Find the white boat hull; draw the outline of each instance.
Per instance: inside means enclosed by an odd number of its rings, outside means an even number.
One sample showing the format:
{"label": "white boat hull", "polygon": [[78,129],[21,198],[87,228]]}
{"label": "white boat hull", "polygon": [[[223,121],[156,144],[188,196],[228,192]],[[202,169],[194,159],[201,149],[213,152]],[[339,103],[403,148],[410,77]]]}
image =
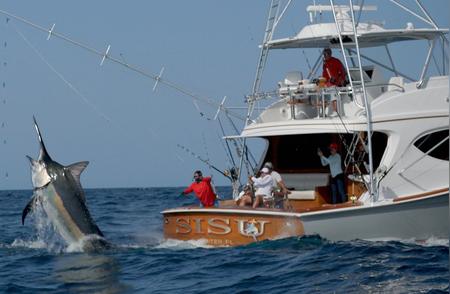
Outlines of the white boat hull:
{"label": "white boat hull", "polygon": [[302,213],[300,217],[304,226],[304,230],[307,235],[317,234],[332,241],[362,239],[370,240],[379,239],[406,239],[425,240],[431,238],[443,238],[447,239],[449,236],[449,195],[447,191],[446,193],[440,195],[425,197],[417,199],[394,202],[387,204],[379,204],[375,206],[370,206],[356,207],[347,209],[331,210],[320,212]]}

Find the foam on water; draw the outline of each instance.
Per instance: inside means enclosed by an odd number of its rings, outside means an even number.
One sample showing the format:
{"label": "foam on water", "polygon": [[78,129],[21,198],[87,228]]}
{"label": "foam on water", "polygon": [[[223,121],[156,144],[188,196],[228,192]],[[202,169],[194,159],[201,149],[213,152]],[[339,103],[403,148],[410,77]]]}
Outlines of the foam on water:
{"label": "foam on water", "polygon": [[19,238],[17,239],[15,239],[10,245],[8,244],[7,243],[5,247],[16,248],[21,247],[33,249],[47,249],[49,245],[42,240],[23,240]]}
{"label": "foam on water", "polygon": [[428,247],[437,246],[442,246],[449,247],[449,239],[445,239],[439,238],[431,237],[425,240],[410,239],[390,238],[376,238],[367,240],[367,241],[380,242],[389,242],[393,241],[400,242],[406,244],[411,244]]}
{"label": "foam on water", "polygon": [[207,239],[191,240],[186,241],[171,239],[167,239],[165,240],[164,240],[157,246],[154,248],[165,249],[171,249],[180,250],[187,249],[206,248],[215,248],[212,246],[207,244]]}
{"label": "foam on water", "polygon": [[102,250],[102,244],[107,244],[107,241],[102,237],[97,235],[91,234],[93,235],[87,235],[75,242],[68,244],[64,251],[68,253],[81,252],[85,252]]}

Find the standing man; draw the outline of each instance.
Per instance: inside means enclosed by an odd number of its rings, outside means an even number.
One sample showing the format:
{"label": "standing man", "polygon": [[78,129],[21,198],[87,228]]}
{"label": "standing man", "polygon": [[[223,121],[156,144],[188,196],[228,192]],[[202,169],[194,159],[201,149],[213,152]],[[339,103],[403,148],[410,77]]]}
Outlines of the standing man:
{"label": "standing man", "polygon": [[323,71],[322,75],[326,80],[327,86],[344,86],[346,82],[346,75],[344,66],[340,60],[332,56],[332,50],[329,48],[325,48],[323,51]]}
{"label": "standing man", "polygon": [[[332,50],[329,48],[325,48],[323,51],[323,71],[322,75],[326,80],[326,86],[329,87],[336,86],[340,87],[345,86],[346,82],[346,75],[344,66],[340,60],[332,56]],[[336,98],[334,95],[331,100],[332,104],[333,112],[337,114],[337,103]]]}
{"label": "standing man", "polygon": [[186,195],[192,192],[194,192],[196,196],[200,201],[202,207],[210,207],[214,206],[217,197],[211,184],[211,177],[202,177],[202,171],[198,170],[194,172],[194,182],[187,188],[181,194]]}
{"label": "standing man", "polygon": [[319,148],[317,153],[321,160],[323,166],[329,165],[331,176],[332,203],[335,204],[337,203],[337,195],[338,193],[340,202],[346,202],[346,196],[344,188],[344,177],[341,165],[341,158],[337,150],[337,144],[333,143],[329,145],[330,155],[328,158],[323,155],[322,151]]}

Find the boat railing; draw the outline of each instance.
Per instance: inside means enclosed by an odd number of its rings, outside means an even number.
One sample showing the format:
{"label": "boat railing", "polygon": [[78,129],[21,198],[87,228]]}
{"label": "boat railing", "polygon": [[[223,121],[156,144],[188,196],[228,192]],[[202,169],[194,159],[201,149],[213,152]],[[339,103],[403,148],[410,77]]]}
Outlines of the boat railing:
{"label": "boat railing", "polygon": [[278,92],[279,98],[284,101],[290,110],[290,119],[324,118],[330,115],[329,107],[333,99],[337,100],[338,113],[344,114],[344,104],[352,103],[359,109],[364,109],[363,104],[357,100],[358,95],[353,95],[358,93],[358,86],[355,86],[353,90],[349,87],[322,87],[315,84],[308,84],[304,85],[300,85],[297,87],[290,87],[280,88]]}
{"label": "boat railing", "polygon": [[[271,115],[270,121],[287,119],[296,120],[325,118],[329,117],[332,111],[330,106],[332,99],[336,99],[337,103],[337,111],[341,117],[350,117],[364,110],[364,102],[362,98],[362,87],[358,81],[354,81],[353,90],[350,86],[340,87],[325,87],[307,80],[303,80],[289,84],[279,82],[277,90],[257,93],[250,98],[254,101],[258,101],[267,106],[257,107],[261,111],[269,111],[273,109],[273,115],[280,115],[284,116],[279,118]],[[393,77],[389,81],[376,83],[370,82],[365,84],[370,101],[378,97],[385,92],[394,91],[405,92],[403,81],[401,77]]]}

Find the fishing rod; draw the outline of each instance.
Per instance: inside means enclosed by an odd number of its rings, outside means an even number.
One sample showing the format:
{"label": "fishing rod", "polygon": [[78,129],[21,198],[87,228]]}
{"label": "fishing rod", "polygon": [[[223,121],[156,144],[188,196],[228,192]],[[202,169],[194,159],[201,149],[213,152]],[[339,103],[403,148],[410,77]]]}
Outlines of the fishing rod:
{"label": "fishing rod", "polygon": [[222,175],[227,178],[233,183],[236,179],[235,172],[234,168],[231,168],[229,172],[228,170],[223,171],[218,168],[212,164],[211,164],[209,160],[203,158],[186,147],[180,144],[177,144],[177,147],[185,151],[208,166],[208,167],[213,169],[220,173]]}
{"label": "fishing rod", "polygon": [[110,53],[111,45],[107,46],[106,50],[102,52],[78,41],[72,39],[62,34],[55,32],[55,24],[49,29],[43,27],[23,18],[0,9],[0,13],[23,23],[41,31],[48,33],[47,40],[49,40],[53,36],[73,45],[81,48],[93,54],[100,56],[101,58],[100,66],[102,66],[105,60],[109,60],[141,75],[155,81],[155,85],[153,88],[154,90],[159,82],[191,98],[195,101],[200,101],[212,107],[216,108],[220,107],[226,113],[245,122],[245,117],[232,111],[210,98],[206,97],[201,97],[178,85],[166,79],[162,79],[162,70],[159,75],[155,75],[148,73],[144,70],[134,65],[127,63],[122,57],[121,59],[113,57]]}

